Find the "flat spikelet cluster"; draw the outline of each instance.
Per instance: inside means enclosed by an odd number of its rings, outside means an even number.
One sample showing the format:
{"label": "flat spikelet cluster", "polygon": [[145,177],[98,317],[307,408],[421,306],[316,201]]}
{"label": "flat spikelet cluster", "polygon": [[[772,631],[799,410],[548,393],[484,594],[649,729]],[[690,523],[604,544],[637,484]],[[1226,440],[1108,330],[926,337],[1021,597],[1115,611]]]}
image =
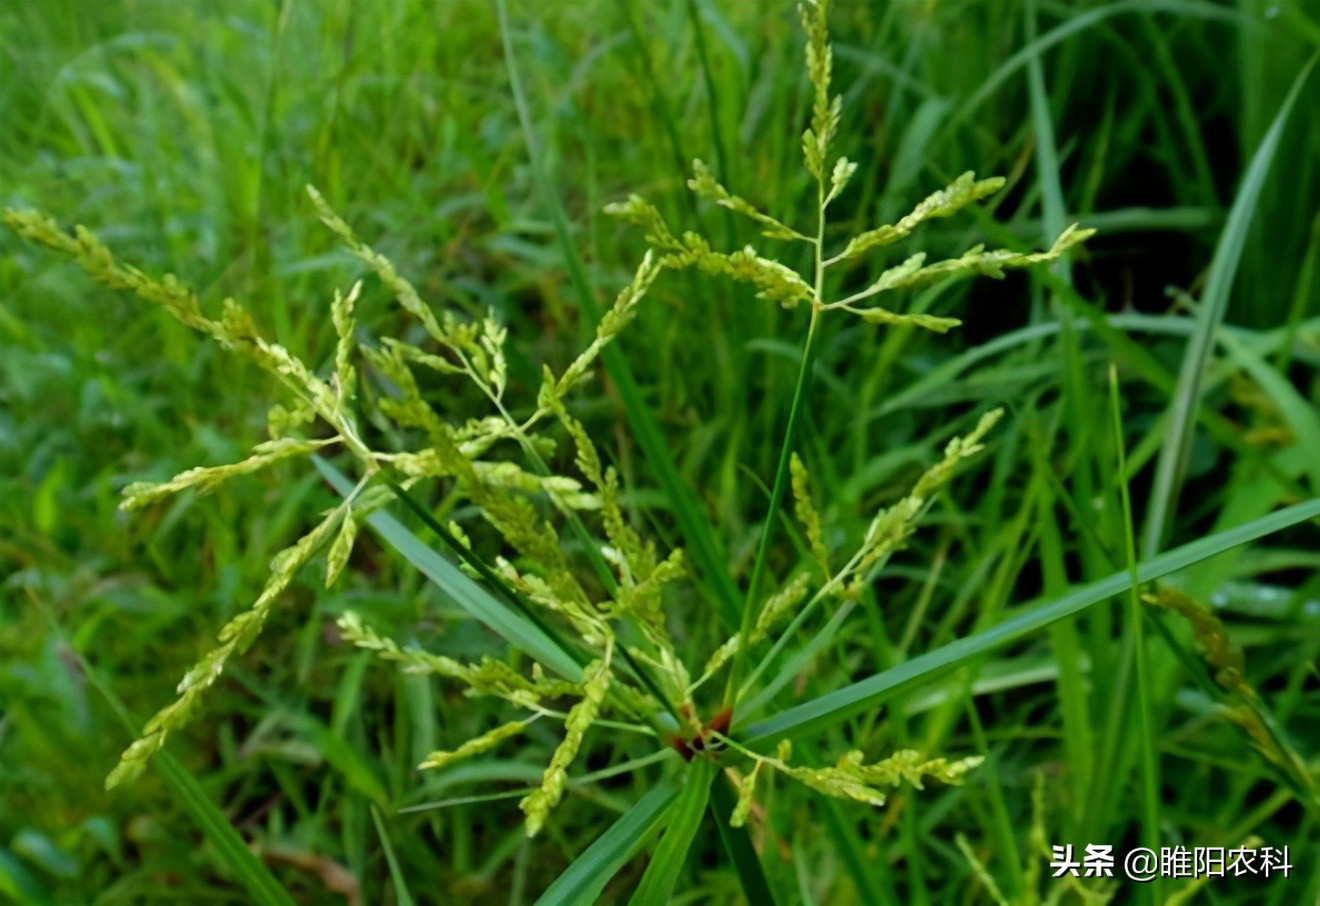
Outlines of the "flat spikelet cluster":
{"label": "flat spikelet cluster", "polygon": [[[535,719],[563,724],[539,787],[521,800],[528,834],[537,834],[565,793],[571,770],[592,726],[624,724],[691,758],[719,758],[740,790],[733,823],[747,822],[767,770],[821,793],[881,806],[886,791],[902,783],[959,782],[979,758],[946,759],[903,750],[867,764],[861,751],[849,751],[828,768],[795,766],[785,745],[772,757],[740,747],[729,718],[753,698],[769,656],[749,672],[746,661],[760,648],[778,652],[817,608],[855,600],[916,529],[922,515],[963,462],[977,454],[1001,412],[986,412],[971,432],[946,444],[943,454],[900,499],[876,513],[864,535],[845,549],[831,548],[811,487],[811,468],[790,449],[818,322],[837,310],[879,324],[948,331],[958,320],[877,305],[920,285],[965,275],[1001,276],[1005,270],[1055,259],[1092,233],[1071,226],[1044,252],[973,249],[955,258],[928,263],[924,253],[909,254],[860,291],[836,300],[826,290],[832,272],[882,252],[934,218],[950,217],[999,189],[1003,181],[964,175],[920,202],[903,219],[855,235],[832,254],[824,248],[828,205],[846,190],[857,164],[831,155],[842,103],[831,91],[832,56],[824,1],[802,7],[813,101],[809,126],[802,136],[803,160],[817,187],[816,223],[799,230],[733,194],[698,160],[688,185],[696,195],[753,220],[767,240],[809,245],[815,268],[803,274],[750,246],[726,253],[695,232],[676,235],[654,206],[636,195],[606,210],[642,228],[650,248],[598,327],[592,342],[558,374],[546,367],[533,397],[511,400],[505,328],[492,316],[477,319],[427,303],[391,262],[360,239],[313,189],[308,194],[321,219],[422,329],[423,343],[365,336],[354,316],[363,284],[333,294],[329,308],[337,340],[331,360],[317,367],[263,336],[244,307],[225,299],[218,318],[207,315],[196,295],[171,276],[155,279],[121,263],[85,229],[68,234],[40,214],[9,211],[4,220],[27,238],[73,258],[94,280],[157,304],[188,326],[259,364],[285,393],[268,415],[269,437],[239,463],[186,470],[165,482],[127,486],[123,508],[141,510],[181,491],[208,492],[225,481],[309,454],[339,455],[355,465],[356,488],[272,562],[268,582],[254,603],[220,630],[218,646],[182,678],[177,699],[154,716],[107,779],[110,787],[136,778],[165,741],[197,713],[205,692],[258,637],[285,592],[305,566],[324,556],[327,586],[343,575],[366,517],[424,481],[435,482],[493,529],[494,544],[474,545],[462,527],[451,523],[441,537],[486,588],[530,615],[565,656],[558,659],[527,650],[517,663],[490,656],[471,664],[383,637],[353,612],[338,621],[343,639],[406,671],[436,676],[475,695],[497,699],[525,715],[426,758],[419,767],[438,771],[511,742]],[[662,552],[632,524],[621,502],[620,481],[572,410],[572,395],[593,375],[601,351],[632,323],[649,288],[667,270],[693,269],[751,284],[763,300],[810,311],[802,373],[765,526],[772,531],[777,509],[790,493],[810,556],[780,581],[769,578],[763,564],[771,535],[765,534],[750,580],[740,629],[712,651],[680,651],[667,620],[671,588],[697,595],[679,548]],[[423,373],[466,381],[487,407],[484,416],[459,419],[423,394]],[[721,718],[703,723],[696,693],[721,673],[728,681]],[[572,445],[575,475],[555,474],[547,464],[563,437]],[[702,666],[694,681],[687,664]]]}

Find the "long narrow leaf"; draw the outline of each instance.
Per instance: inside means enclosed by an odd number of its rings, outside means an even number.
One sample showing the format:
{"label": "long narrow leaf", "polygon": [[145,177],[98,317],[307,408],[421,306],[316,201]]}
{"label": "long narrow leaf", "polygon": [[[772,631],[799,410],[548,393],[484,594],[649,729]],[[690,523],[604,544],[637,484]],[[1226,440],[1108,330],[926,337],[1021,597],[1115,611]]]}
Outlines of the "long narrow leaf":
{"label": "long narrow leaf", "polygon": [[684,787],[670,813],[669,821],[644,875],[630,902],[636,906],[669,902],[678,882],[705,813],[716,768],[714,762],[706,758],[698,758],[690,765]]}
{"label": "long narrow leaf", "polygon": [[[953,642],[846,687],[797,706],[749,726],[738,736],[742,743],[764,748],[781,739],[813,734],[876,707],[891,698],[973,661],[978,657],[1017,640],[1057,620],[1081,612],[1124,591],[1132,584],[1132,573],[1124,571],[1085,586],[1056,601],[1036,606],[989,630]],[[1198,540],[1144,562],[1136,570],[1140,583],[1150,582],[1235,547],[1320,516],[1320,498],[1292,506],[1233,529]]]}
{"label": "long narrow leaf", "polygon": [[1051,47],[1098,24],[1102,21],[1120,14],[1167,12],[1179,17],[1234,22],[1244,17],[1241,12],[1198,0],[1120,0],[1071,17],[1052,30],[1033,39],[999,65],[961,105],[947,121],[943,131],[946,133],[966,121],[977,108],[984,103],[1017,71]]}
{"label": "long narrow leaf", "polygon": [[373,805],[371,809],[371,816],[380,841],[394,887],[395,896],[399,906],[415,906],[415,902],[408,887],[406,879],[396,856],[386,827],[379,810]]}
{"label": "long narrow leaf", "polygon": [[169,786],[176,801],[180,803],[252,898],[252,902],[266,906],[293,906],[293,899],[265,865],[255,856],[227,818],[211,800],[191,773],[167,751],[156,755],[155,764]]}
{"label": "long narrow leaf", "polygon": [[1316,60],[1314,56],[1298,76],[1253,157],[1218,241],[1198,313],[1196,329],[1185,351],[1174,396],[1169,405],[1167,425],[1154,479],[1144,537],[1144,552],[1148,557],[1160,550],[1176,507],[1190,448],[1205,373],[1217,330],[1223,320],[1249,228],[1290,112]]}
{"label": "long narrow leaf", "polygon": [[731,781],[721,773],[712,783],[708,809],[723,844],[725,851],[738,874],[747,902],[759,906],[775,906],[776,902],[759,859],[745,827],[732,827],[730,823],[737,800]]}
{"label": "long narrow leaf", "polygon": [[[1157,847],[1160,833],[1160,766],[1153,727],[1155,706],[1152,700],[1149,655],[1143,629],[1143,612],[1136,560],[1136,548],[1120,401],[1117,367],[1111,363],[1109,374],[1111,418],[1116,456],[1114,470],[1122,507],[1125,557],[1131,580],[1128,589],[1127,625],[1124,630],[1132,650],[1137,694],[1136,705],[1140,762],[1143,842],[1149,847]],[[1144,891],[1152,904],[1163,903],[1163,880],[1156,876]],[[1107,780],[1112,783],[1115,778],[1111,775]]]}
{"label": "long narrow leaf", "polygon": [[594,903],[610,879],[641,849],[667,816],[678,794],[678,786],[673,780],[665,780],[654,787],[591,844],[545,892],[536,902],[536,906],[576,906]]}

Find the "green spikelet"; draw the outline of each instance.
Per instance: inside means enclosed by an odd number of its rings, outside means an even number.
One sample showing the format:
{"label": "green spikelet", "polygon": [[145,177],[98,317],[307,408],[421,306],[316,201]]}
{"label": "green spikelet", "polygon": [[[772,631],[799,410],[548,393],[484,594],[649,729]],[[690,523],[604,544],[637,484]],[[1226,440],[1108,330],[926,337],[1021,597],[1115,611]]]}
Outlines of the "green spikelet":
{"label": "green spikelet", "polygon": [[947,444],[942,458],[937,464],[926,471],[912,489],[912,496],[924,499],[929,497],[948,482],[961,462],[981,452],[985,448],[981,442],[1003,416],[1003,409],[995,409],[983,415],[970,433],[963,437],[953,439]]}
{"label": "green spikelet", "polygon": [[810,550],[823,576],[827,577],[831,574],[828,551],[823,540],[823,532],[820,517],[811,496],[806,468],[797,454],[793,452],[791,460],[792,486],[795,504],[795,513],[805,532]]}
{"label": "green spikelet", "polygon": [[[768,638],[798,607],[806,596],[809,586],[809,577],[804,573],[796,576],[768,598],[758,615],[747,644],[758,644]],[[739,636],[735,635],[716,649],[704,667],[703,676],[708,677],[723,667],[738,650],[741,644]]]}
{"label": "green spikelet", "polygon": [[[812,242],[810,238],[757,209],[747,201],[732,194],[716,180],[710,170],[700,159],[693,161],[694,177],[688,180],[687,185],[697,196],[713,200],[719,205],[756,221],[762,226],[762,234],[768,238]],[[846,183],[846,176],[839,175]],[[839,163],[846,164],[846,160]]]}
{"label": "green spikelet", "polygon": [[731,816],[730,825],[734,827],[743,827],[746,823],[754,802],[756,784],[764,762],[757,760],[749,773],[736,780],[738,795],[736,804]]}
{"label": "green spikelet", "polygon": [[230,658],[245,651],[259,635],[276,602],[300,569],[325,546],[345,515],[346,505],[333,510],[313,531],[279,554],[272,560],[272,573],[264,589],[251,608],[233,618],[219,633],[220,644],[185,674],[177,688],[178,700],[158,712],[144,727],[142,736],[124,751],[119,763],[106,780],[107,789],[138,779],[150,758],[162,748],[168,735],[186,725],[195,714],[205,693],[222,674]]}
{"label": "green spikelet", "polygon": [[268,410],[267,423],[268,434],[273,441],[285,438],[294,432],[314,422],[316,415],[315,411],[302,400],[298,400],[289,407],[279,404],[275,404]]}
{"label": "green spikelet", "polygon": [[93,234],[81,226],[76,228],[72,236],[60,229],[53,219],[31,211],[6,210],[3,220],[26,239],[69,256],[94,280],[113,289],[130,291],[168,311],[185,325],[225,341],[224,332],[220,324],[203,316],[198,297],[171,274],[155,281],[138,270],[118,265],[110,252]]}
{"label": "green spikelet", "polygon": [[758,290],[757,297],[779,303],[783,307],[790,308],[813,299],[813,288],[792,269],[776,261],[763,257],[750,245],[741,250],[726,254],[714,251],[706,239],[690,231],[683,235],[679,249],[659,259],[665,266],[676,269],[694,268],[708,274],[726,276],[737,281],[750,283]]}
{"label": "green spikelet", "polygon": [[453,751],[434,751],[418,765],[420,770],[440,770],[477,755],[482,754],[493,749],[505,740],[522,733],[527,725],[522,721],[515,721],[500,726],[482,735],[466,741]]}
{"label": "green spikelet", "polygon": [[470,694],[501,697],[519,706],[530,707],[545,699],[579,694],[579,685],[569,682],[549,679],[537,671],[529,679],[504,662],[485,657],[474,666],[412,646],[403,647],[393,640],[380,635],[363,623],[359,615],[351,611],[342,615],[336,623],[344,640],[360,648],[376,653],[381,659],[400,664],[406,672],[437,675],[467,686]]}
{"label": "green spikelet", "polygon": [[840,158],[836,162],[832,171],[830,188],[824,200],[822,207],[826,206],[838,196],[844,189],[857,169],[858,164],[850,161],[846,158]]}
{"label": "green spikelet", "polygon": [[760,612],[751,638],[754,643],[766,639],[773,630],[779,627],[804,599],[809,587],[809,578],[805,573],[794,577],[768,599]]}
{"label": "green spikelet", "polygon": [[355,347],[354,333],[355,325],[353,310],[361,289],[360,280],[351,289],[346,297],[336,291],[331,309],[332,319],[338,338],[335,359],[335,371],[341,405],[346,410],[351,406],[356,395],[357,377],[352,358]]}
{"label": "green spikelet", "polygon": [[570,364],[558,381],[548,381],[546,385],[556,400],[563,401],[572,389],[583,381],[603,348],[622,332],[638,313],[641,301],[661,271],[661,266],[652,253],[648,252],[639,265],[632,280],[617,296],[614,304],[602,317],[597,325],[595,337],[590,345]]}
{"label": "green spikelet", "polygon": [[327,561],[325,583],[327,588],[334,585],[349,560],[355,543],[358,527],[358,519],[355,513],[350,512],[343,520],[339,530],[329,550]]}
{"label": "green spikelet", "polygon": [[829,147],[840,121],[841,100],[839,96],[830,97],[833,56],[828,36],[828,0],[814,0],[800,6],[803,28],[807,35],[806,63],[808,76],[813,88],[813,102],[811,126],[803,135],[803,151],[807,168],[818,181],[823,181]]}
{"label": "green spikelet", "polygon": [[1259,692],[1246,680],[1244,659],[1241,649],[1231,640],[1226,626],[1210,608],[1171,587],[1161,587],[1152,595],[1142,596],[1147,603],[1178,614],[1186,620],[1203,649],[1203,657],[1215,671],[1215,680],[1228,694],[1229,700],[1216,706],[1217,713],[1242,731],[1260,756],[1289,778],[1298,790],[1303,790],[1313,804],[1320,806],[1320,786],[1313,771],[1287,738],[1268,711],[1262,707]]}
{"label": "green spikelet", "polygon": [[915,528],[915,521],[923,506],[923,498],[910,495],[878,514],[871,522],[862,544],[852,561],[839,575],[840,580],[847,576],[851,577],[840,594],[846,599],[855,600],[861,595],[864,584],[877,564],[902,547]]}
{"label": "green spikelet", "polygon": [[847,245],[836,260],[843,260],[857,257],[872,249],[894,243],[911,235],[914,230],[929,219],[950,217],[966,207],[999,191],[1004,186],[1004,179],[999,176],[977,181],[973,172],[964,173],[948,186],[933,193],[916,205],[912,211],[894,225],[884,225],[857,235]]}
{"label": "green spikelet", "polygon": [[253,473],[281,460],[309,454],[335,442],[335,439],[312,441],[281,438],[258,444],[247,459],[231,464],[213,467],[198,467],[187,470],[162,483],[135,482],[125,487],[120,508],[129,511],[141,509],[185,489],[205,493],[215,489],[218,485],[232,478]]}
{"label": "green spikelet", "polygon": [[596,719],[610,683],[608,661],[592,661],[584,671],[585,679],[582,699],[571,709],[565,722],[565,737],[555,751],[543,776],[541,787],[520,800],[520,807],[525,814],[527,836],[535,836],[543,826],[550,813],[562,798],[567,783],[567,771],[576,757],[586,731]]}
{"label": "green spikelet", "polygon": [[348,248],[367,264],[385,286],[394,293],[401,306],[418,320],[431,337],[448,345],[450,335],[442,329],[433,312],[421,299],[414,287],[398,273],[391,262],[364,243],[360,242],[347,222],[334,212],[315,188],[309,185],[306,190],[322,222],[343,241]]}
{"label": "green spikelet", "polygon": [[998,906],[1011,906],[1010,902],[1005,898],[996,882],[984,862],[973,850],[965,834],[958,832],[955,836],[955,843],[967,862],[978,882],[984,887],[986,894]]}
{"label": "green spikelet", "polygon": [[951,762],[944,758],[926,759],[913,750],[899,750],[883,761],[867,765],[863,763],[863,753],[855,750],[842,755],[834,767],[816,768],[793,767],[781,762],[775,767],[816,790],[835,797],[852,799],[879,807],[885,803],[886,795],[878,787],[897,787],[904,781],[921,790],[925,780],[935,780],[948,784],[960,784],[966,773],[983,763],[983,758],[975,756]]}

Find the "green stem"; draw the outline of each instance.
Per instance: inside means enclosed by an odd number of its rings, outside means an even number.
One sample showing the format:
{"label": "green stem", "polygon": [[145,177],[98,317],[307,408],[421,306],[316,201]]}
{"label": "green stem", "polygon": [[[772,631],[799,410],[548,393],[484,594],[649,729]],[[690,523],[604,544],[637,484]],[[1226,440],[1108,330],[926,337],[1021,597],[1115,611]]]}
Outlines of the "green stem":
{"label": "green stem", "polygon": [[725,706],[731,706],[738,688],[750,636],[756,622],[761,584],[780,509],[788,487],[793,444],[810,377],[820,312],[824,309],[823,286],[825,267],[823,260],[823,238],[825,222],[825,186],[822,178],[818,183],[818,227],[815,242],[814,281],[811,316],[772,488],[768,509],[764,520],[742,613],[739,631],[739,644],[734,654],[725,694]]}
{"label": "green stem", "polygon": [[[1111,414],[1114,429],[1117,464],[1116,475],[1123,510],[1126,559],[1132,582],[1128,590],[1128,617],[1134,654],[1141,767],[1143,819],[1142,837],[1144,845],[1153,849],[1159,846],[1160,785],[1158,760],[1155,746],[1149,671],[1144,635],[1142,605],[1140,598],[1140,578],[1137,571],[1131,504],[1127,478],[1125,450],[1116,366],[1111,363],[1109,371]],[[1163,902],[1160,879],[1155,877],[1149,889],[1150,903]]]}
{"label": "green stem", "polygon": [[789,484],[790,466],[794,439],[812,363],[819,309],[813,308],[812,314],[779,458],[767,512],[765,517],[743,609],[739,634],[740,644],[734,655],[726,696],[726,704],[731,704],[732,693],[737,689],[748,640],[756,622],[761,584],[779,512]]}

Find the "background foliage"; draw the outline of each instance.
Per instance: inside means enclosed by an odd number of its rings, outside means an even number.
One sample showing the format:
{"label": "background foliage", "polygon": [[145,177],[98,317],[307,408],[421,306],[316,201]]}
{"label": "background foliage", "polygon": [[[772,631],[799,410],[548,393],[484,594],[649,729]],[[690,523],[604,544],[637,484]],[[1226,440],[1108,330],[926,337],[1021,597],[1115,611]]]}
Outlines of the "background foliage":
{"label": "background foliage", "polygon": [[[832,21],[845,113],[838,149],[862,165],[834,214],[858,230],[892,219],[966,169],[1010,178],[994,216],[942,223],[926,242],[933,253],[958,253],[975,240],[1037,248],[1072,219],[1101,230],[1070,269],[958,285],[917,300],[967,322],[952,335],[909,338],[854,322],[824,336],[802,449],[833,523],[856,537],[984,403],[1009,408],[992,453],[960,480],[796,692],[813,695],[990,624],[1015,605],[1121,569],[1124,538],[1108,424],[1106,368],[1119,365],[1136,522],[1141,526],[1194,311],[1245,171],[1320,35],[1316,7],[1301,0],[898,1],[840,4]],[[0,202],[39,207],[92,228],[125,259],[248,303],[270,333],[314,362],[333,354],[328,298],[359,271],[317,222],[301,187],[310,182],[430,297],[497,312],[511,330],[514,375],[532,383],[542,360],[562,368],[582,342],[576,303],[517,121],[493,5],[473,2],[247,3],[27,2],[0,8]],[[315,474],[283,468],[133,520],[115,511],[123,484],[235,459],[263,435],[269,393],[256,371],[134,300],[93,288],[71,268],[3,233],[0,237],[0,894],[20,902],[245,902],[230,862],[159,771],[131,791],[106,795],[101,782],[130,735],[112,701],[139,721],[168,699],[170,683],[210,645],[216,628],[259,591],[269,558],[333,498]],[[365,540],[333,596],[306,581],[274,630],[228,674],[204,721],[170,747],[299,902],[529,902],[646,787],[644,775],[578,789],[544,836],[528,844],[511,801],[396,814],[396,809],[466,795],[474,783],[534,784],[554,739],[531,734],[530,751],[422,779],[413,768],[426,752],[469,736],[482,717],[466,701],[376,666],[337,638],[332,619],[349,606],[414,639],[460,652],[480,634],[389,549]],[[592,283],[607,300],[635,267],[642,241],[599,212],[632,190],[657,202],[671,222],[741,245],[754,233],[722,212],[690,206],[683,180],[693,156],[706,160],[729,188],[777,214],[811,208],[798,139],[810,105],[793,5],[749,2],[575,3],[513,5],[512,36],[539,136]],[[925,690],[861,724],[872,745],[986,752],[991,760],[961,788],[894,796],[884,812],[848,805],[841,812],[902,902],[980,901],[988,894],[954,839],[960,833],[1006,891],[1026,897],[1033,777],[1045,778],[1049,842],[1136,842],[1140,804],[1121,674],[1121,601],[984,661],[976,678]],[[1320,78],[1311,76],[1283,132],[1251,214],[1195,429],[1188,481],[1165,548],[1315,494],[1320,238]],[[750,566],[793,378],[801,320],[715,279],[672,277],[659,284],[623,344],[688,482],[718,525],[740,579]],[[1317,820],[1230,724],[1214,715],[1190,668],[1153,643],[1163,841],[1234,844],[1249,834],[1314,853]],[[1248,679],[1311,763],[1320,747],[1320,585],[1315,527],[1305,526],[1187,571],[1178,585],[1215,606],[1245,650]],[[859,895],[809,800],[781,788],[758,844],[784,901],[847,903]],[[633,506],[665,537],[675,524],[605,382],[586,419],[617,458]],[[1302,856],[1289,882],[1221,884],[1206,902],[1312,902],[1320,889],[1320,866]],[[693,902],[739,895],[712,833],[686,867]],[[359,317],[378,336],[399,326],[379,287],[367,285]],[[712,613],[684,610],[685,631],[714,634]],[[597,739],[590,769],[625,757]],[[637,883],[634,863],[612,890]]]}

